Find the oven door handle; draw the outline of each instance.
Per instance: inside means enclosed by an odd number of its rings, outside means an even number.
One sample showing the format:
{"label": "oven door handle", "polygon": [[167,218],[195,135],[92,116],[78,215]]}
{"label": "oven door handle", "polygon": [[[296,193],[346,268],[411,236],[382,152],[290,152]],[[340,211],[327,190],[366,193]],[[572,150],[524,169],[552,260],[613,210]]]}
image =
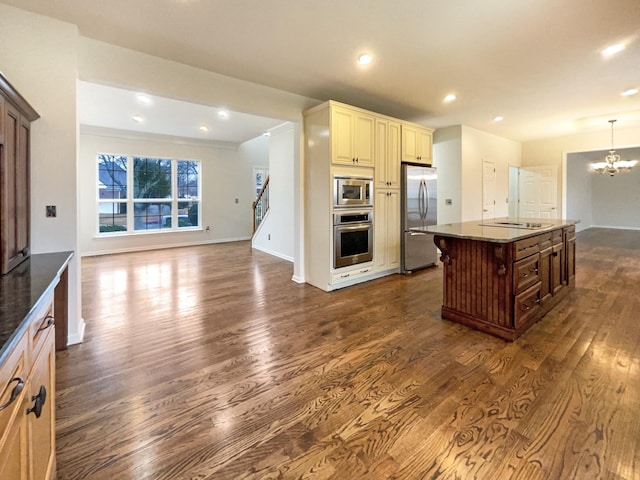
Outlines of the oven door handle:
{"label": "oven door handle", "polygon": [[340,231],[347,231],[368,230],[372,225],[372,223],[368,222],[370,223],[361,223],[354,225],[338,225],[334,227]]}

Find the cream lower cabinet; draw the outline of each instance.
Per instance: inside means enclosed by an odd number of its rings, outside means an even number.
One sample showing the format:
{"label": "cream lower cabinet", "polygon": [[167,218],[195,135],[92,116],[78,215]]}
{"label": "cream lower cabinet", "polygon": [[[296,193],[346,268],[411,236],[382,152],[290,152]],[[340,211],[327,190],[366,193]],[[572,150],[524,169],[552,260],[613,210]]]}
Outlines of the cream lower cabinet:
{"label": "cream lower cabinet", "polygon": [[374,226],[374,264],[377,272],[396,269],[400,268],[400,190],[377,190],[375,195]]}
{"label": "cream lower cabinet", "polygon": [[49,480],[55,478],[55,337],[51,314],[52,310],[50,305],[33,321],[26,332],[0,368],[0,440],[0,479],[23,480]]}

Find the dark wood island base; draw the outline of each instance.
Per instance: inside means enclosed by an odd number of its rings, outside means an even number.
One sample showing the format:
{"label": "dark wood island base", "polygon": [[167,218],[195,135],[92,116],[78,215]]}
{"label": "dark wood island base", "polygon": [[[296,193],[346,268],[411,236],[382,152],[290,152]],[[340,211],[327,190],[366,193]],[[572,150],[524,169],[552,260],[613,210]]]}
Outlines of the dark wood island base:
{"label": "dark wood island base", "polygon": [[536,229],[528,228],[506,228],[482,225],[476,222],[430,227],[429,231],[435,233],[434,241],[442,253],[441,260],[444,266],[442,318],[456,322],[510,341],[514,340],[545,315],[575,288],[575,226],[573,221],[560,221],[538,220],[548,226]]}

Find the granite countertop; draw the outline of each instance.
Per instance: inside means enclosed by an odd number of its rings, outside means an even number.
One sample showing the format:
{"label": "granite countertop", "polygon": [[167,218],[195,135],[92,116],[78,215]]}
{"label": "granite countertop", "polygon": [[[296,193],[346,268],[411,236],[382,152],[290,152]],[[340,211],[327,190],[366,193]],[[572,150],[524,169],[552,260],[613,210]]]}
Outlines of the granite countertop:
{"label": "granite countertop", "polygon": [[71,259],[73,252],[55,252],[57,253],[35,254],[17,266],[7,274],[0,276],[0,366],[4,363],[6,357],[26,330],[31,320],[30,316],[37,311],[47,294],[52,293],[60,275]]}
{"label": "granite countertop", "polygon": [[[533,236],[559,228],[577,224],[579,220],[562,219],[558,220],[523,218],[505,218],[486,220],[480,220],[467,222],[412,228],[411,231],[425,232],[443,236],[501,243],[509,243],[524,238]],[[522,225],[495,226],[495,222],[507,222]],[[527,227],[527,224],[540,224],[540,227]]]}

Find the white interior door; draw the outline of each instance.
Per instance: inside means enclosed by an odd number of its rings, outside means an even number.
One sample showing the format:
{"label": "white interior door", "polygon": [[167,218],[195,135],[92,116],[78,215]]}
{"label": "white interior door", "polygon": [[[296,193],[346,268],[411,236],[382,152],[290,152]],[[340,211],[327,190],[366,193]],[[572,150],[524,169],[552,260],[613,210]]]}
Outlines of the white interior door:
{"label": "white interior door", "polygon": [[495,218],[495,211],[496,181],[495,163],[490,161],[483,160],[483,205],[482,220]]}
{"label": "white interior door", "polygon": [[520,169],[519,182],[519,192],[520,196],[519,209],[520,217],[525,218],[557,219],[557,167],[553,166],[542,166],[540,167],[523,167]]}
{"label": "white interior door", "polygon": [[538,218],[549,219],[557,219],[557,167],[553,166],[545,166],[539,168],[539,174],[538,178],[539,186],[538,190],[539,194],[538,211]]}

